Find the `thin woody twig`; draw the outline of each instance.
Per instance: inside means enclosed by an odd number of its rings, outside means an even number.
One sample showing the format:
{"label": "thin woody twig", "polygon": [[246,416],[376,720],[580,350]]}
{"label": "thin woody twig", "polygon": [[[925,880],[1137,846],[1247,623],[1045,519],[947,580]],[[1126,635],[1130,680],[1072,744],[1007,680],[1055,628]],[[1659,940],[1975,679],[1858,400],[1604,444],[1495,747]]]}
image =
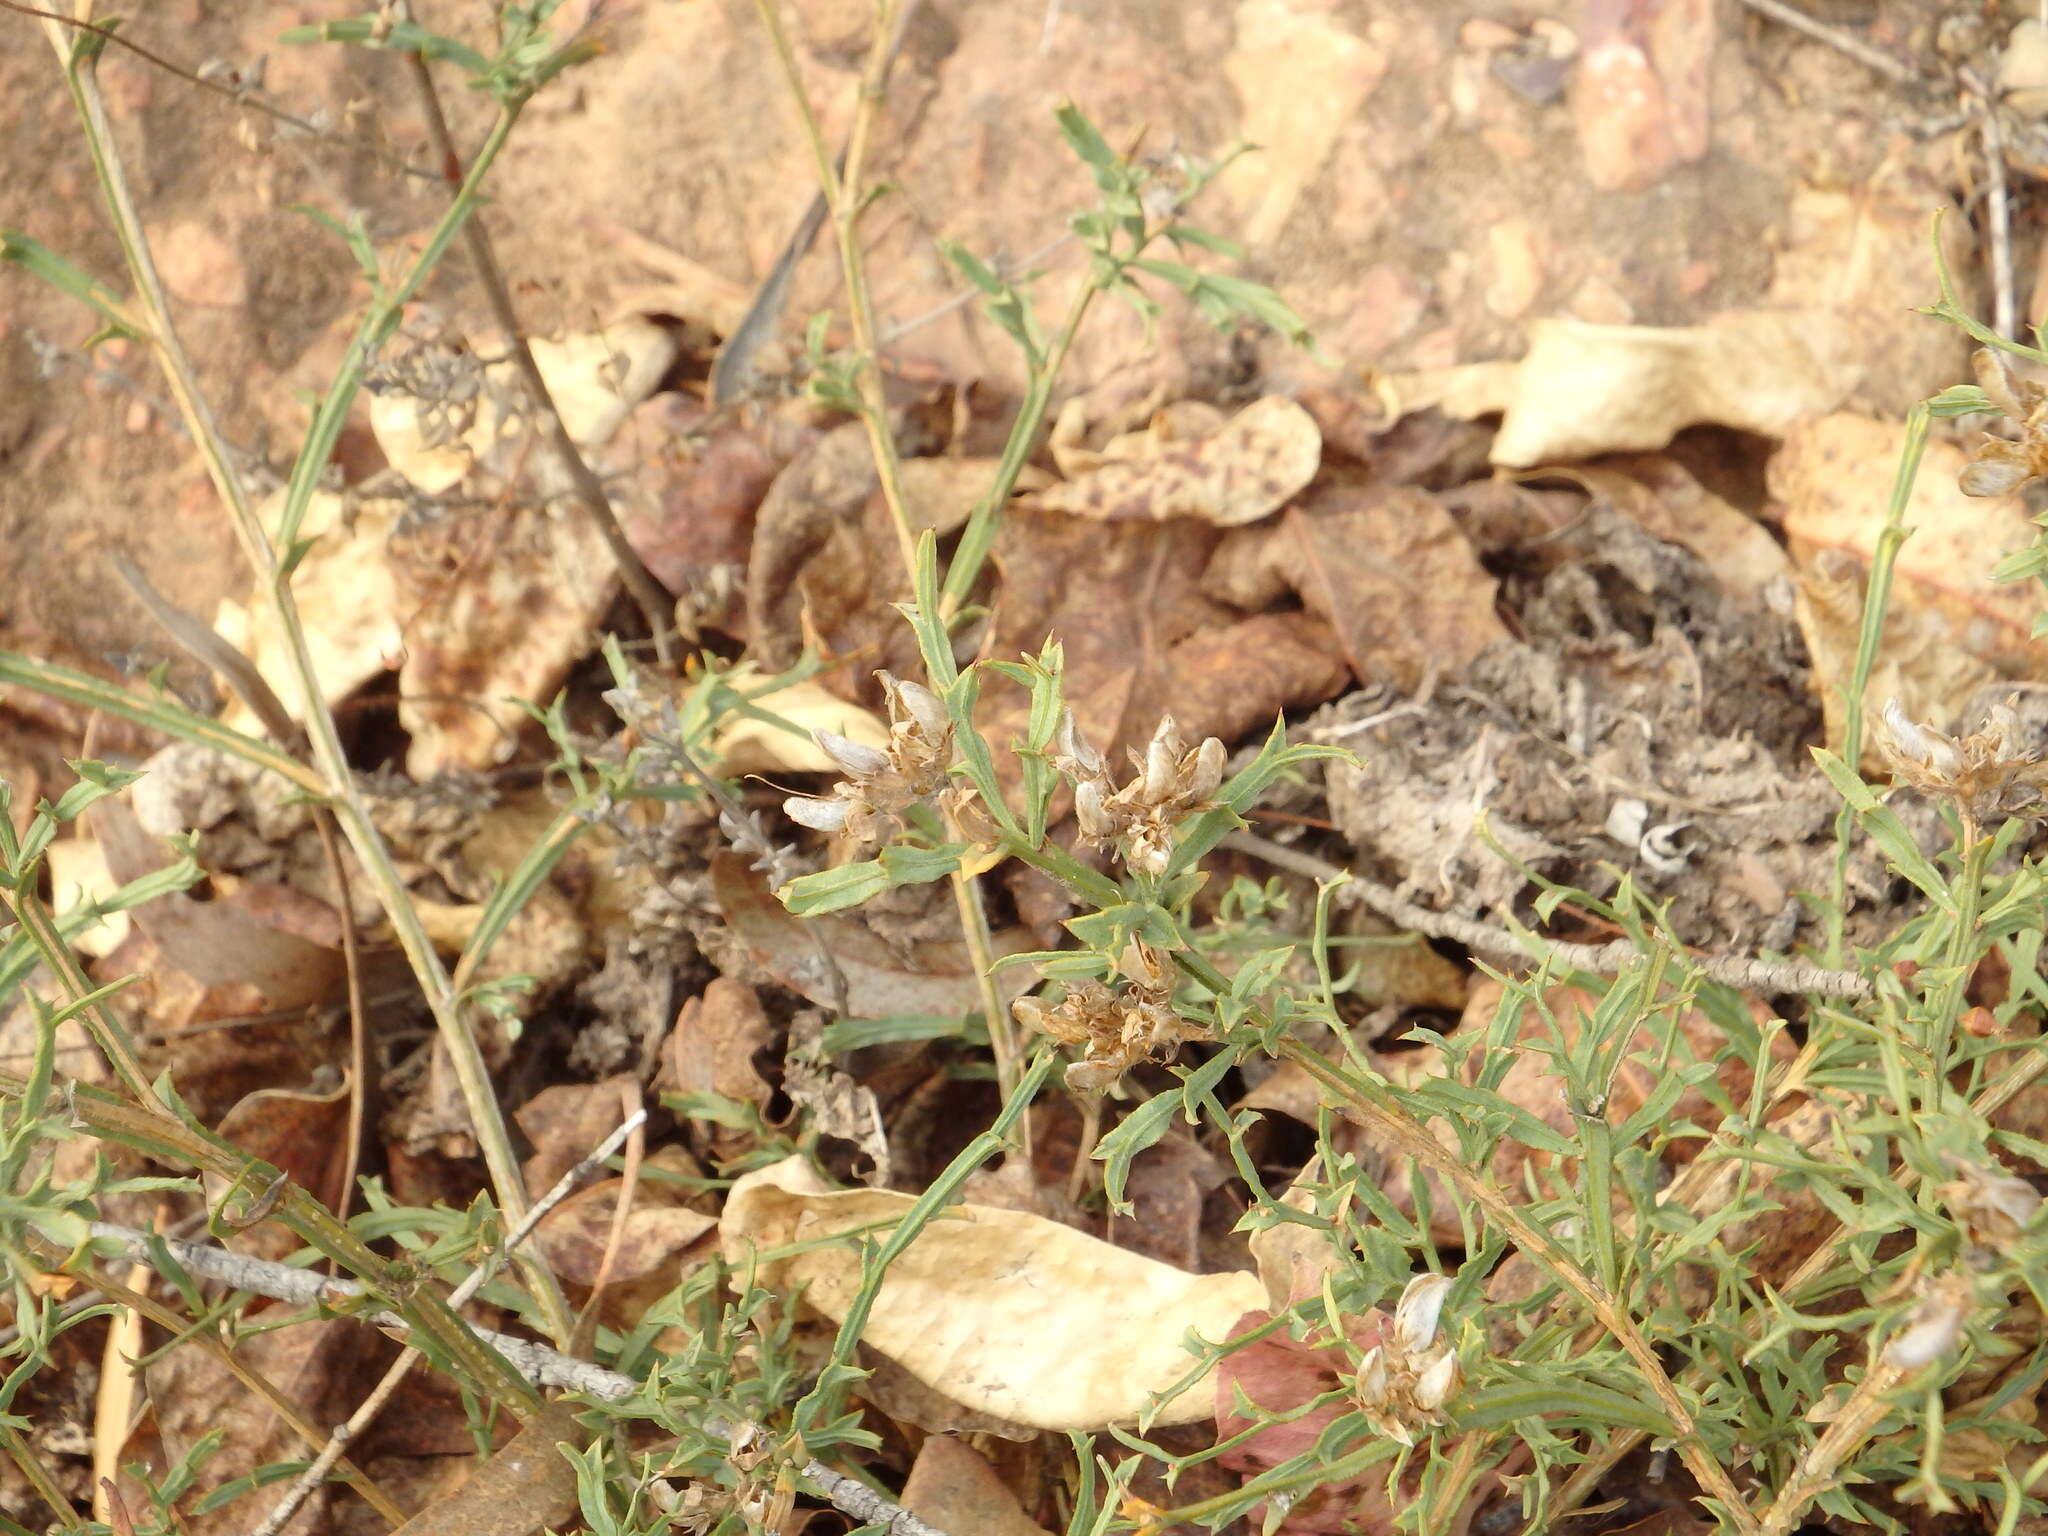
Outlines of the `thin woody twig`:
{"label": "thin woody twig", "polygon": [[[366,1294],[358,1282],[255,1258],[209,1245],[167,1238],[161,1241],[170,1255],[188,1274],[299,1306],[345,1308]],[[619,1402],[639,1392],[642,1384],[635,1379],[520,1338],[473,1325],[473,1331],[530,1381],[581,1393],[601,1401]],[[948,1536],[943,1531],[857,1479],[812,1460],[803,1467],[803,1476],[820,1488],[836,1507],[860,1523],[880,1525],[899,1536]],[[91,1231],[95,1241],[116,1245],[120,1256],[153,1264],[149,1235],[128,1227],[95,1221]],[[378,1327],[403,1329],[407,1324],[395,1314],[379,1311],[367,1316]],[[716,1418],[700,1426],[715,1438],[730,1439],[733,1427]],[[579,1172],[574,1169],[564,1180],[573,1187]],[[515,1233],[498,1252],[509,1253]],[[630,1134],[631,1121],[620,1133]]]}
{"label": "thin woody twig", "polygon": [[[352,908],[350,884],[339,829],[330,807],[316,803],[310,809],[334,891],[342,943],[350,1033],[350,1089],[346,1144],[339,1184],[329,1203],[336,1215],[346,1220],[362,1155],[368,1117],[369,1061],[367,1013],[362,986],[360,944]],[[280,747],[295,749],[304,740],[282,703],[252,662],[220,635],[165,599],[126,555],[116,552],[112,559],[117,573],[161,628],[192,657],[222,676],[258,717]]]}
{"label": "thin woody twig", "polygon": [[[424,1353],[409,1345],[346,1422],[335,1427],[315,1460],[290,1485],[252,1536],[276,1536],[317,1488],[326,1481],[351,1444],[372,1424]],[[476,1267],[449,1295],[450,1308],[459,1308],[496,1275],[545,1214],[573,1192],[580,1180],[640,1129],[647,1119],[645,1109],[635,1109],[622,1125],[569,1171],[539,1200],[487,1260]]]}
{"label": "thin woody twig", "polygon": [[1818,21],[1780,0],[1742,0],[1743,4],[1760,14],[1835,49],[1865,66],[1899,83],[1918,88],[1929,83],[1919,72],[1893,56],[1846,32]]}
{"label": "thin woody twig", "polygon": [[125,50],[161,70],[185,82],[224,97],[237,106],[253,110],[302,134],[351,150],[367,153],[404,176],[429,179],[432,173],[410,165],[373,144],[331,132],[308,119],[301,118],[270,103],[249,87],[236,85],[193,71],[133,40],[126,33],[98,23],[21,3],[17,0],[0,0],[0,8],[67,27]]}
{"label": "thin woody twig", "polygon": [[[1618,971],[1640,953],[1629,939],[1594,945],[1536,938],[1531,942],[1495,926],[1430,910],[1400,899],[1393,891],[1324,860],[1247,832],[1228,834],[1223,844],[1313,879],[1347,881],[1337,896],[1363,902],[1400,926],[1426,936],[1448,938],[1485,953],[1501,957],[1550,959],[1572,969],[1604,974]],[[1861,974],[1800,961],[1772,962],[1744,956],[1699,955],[1686,951],[1689,962],[1711,979],[1744,991],[1797,992],[1854,1000],[1873,997],[1875,987]]]}
{"label": "thin woody twig", "polygon": [[[651,630],[659,663],[665,668],[672,665],[673,602],[628,541],[601,481],[570,436],[539,369],[481,217],[466,219],[460,233],[497,325],[505,333],[529,397],[552,451],[567,473],[579,501],[600,532],[628,590]],[[465,177],[464,165],[454,143],[429,66],[419,53],[409,53],[405,59],[418,91],[430,137],[449,189],[459,189]]]}
{"label": "thin woody twig", "polygon": [[599,1304],[611,1279],[623,1243],[641,1173],[645,1153],[644,1112],[637,1107],[638,1089],[629,1081],[619,1088],[631,1127],[625,1145],[618,1198],[615,1202],[603,1255],[572,1334],[569,1352],[580,1356],[590,1350],[598,1326]]}
{"label": "thin woody twig", "polygon": [[2017,338],[2016,280],[2013,255],[2011,205],[2003,130],[1995,95],[1967,70],[1961,78],[1980,101],[1979,123],[1986,169],[1986,193],[1994,300],[1993,325],[1998,334],[2010,341]]}

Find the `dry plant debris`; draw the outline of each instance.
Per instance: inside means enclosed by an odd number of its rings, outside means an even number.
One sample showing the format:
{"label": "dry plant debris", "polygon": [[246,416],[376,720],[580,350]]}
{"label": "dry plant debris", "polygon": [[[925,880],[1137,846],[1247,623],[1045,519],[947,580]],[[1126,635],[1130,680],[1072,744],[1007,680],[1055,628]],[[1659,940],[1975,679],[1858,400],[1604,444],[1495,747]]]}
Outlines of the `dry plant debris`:
{"label": "dry plant debris", "polygon": [[[1125,1528],[1319,1532],[2028,1530],[2048,1517],[2039,1455],[2043,1141],[2040,818],[2048,691],[2041,622],[2044,355],[1969,319],[2039,313],[2041,222],[2020,192],[2048,166],[2041,21],[1886,0],[1849,22],[1772,4],[1593,3],[1570,15],[1290,1],[1018,7],[501,7],[494,28],[399,6],[354,19],[211,14],[65,32],[155,264],[126,278],[66,187],[96,181],[83,147],[32,126],[61,83],[0,57],[0,109],[45,177],[0,195],[6,260],[58,286],[0,285],[0,526],[19,579],[0,600],[0,1166],[0,1260],[19,1357],[0,1415],[0,1517],[211,1536],[290,1514],[297,1529],[452,1531],[795,1531],[825,1502],[903,1533]],[[116,543],[248,661],[292,720],[203,650],[171,654],[97,571]],[[309,1245],[396,1307],[435,1360],[301,1474],[394,1355],[354,1291],[294,1292]],[[142,1285],[142,1239],[91,1233],[87,1213],[135,1229],[207,1223],[232,1277]],[[572,1397],[544,1405],[469,1325],[548,1337],[504,1350]],[[1910,491],[1892,496],[1906,410],[1934,416]],[[253,589],[231,572],[240,503],[266,544]],[[468,270],[413,263],[458,237],[450,207],[477,221]],[[222,144],[222,164],[162,172],[173,142]],[[437,1298],[513,1261],[459,1320]],[[823,176],[819,256],[790,235]],[[637,558],[674,604],[630,613]],[[528,343],[569,450],[521,382]],[[278,1299],[215,1315],[209,1285]],[[751,394],[711,383],[744,351]]]}

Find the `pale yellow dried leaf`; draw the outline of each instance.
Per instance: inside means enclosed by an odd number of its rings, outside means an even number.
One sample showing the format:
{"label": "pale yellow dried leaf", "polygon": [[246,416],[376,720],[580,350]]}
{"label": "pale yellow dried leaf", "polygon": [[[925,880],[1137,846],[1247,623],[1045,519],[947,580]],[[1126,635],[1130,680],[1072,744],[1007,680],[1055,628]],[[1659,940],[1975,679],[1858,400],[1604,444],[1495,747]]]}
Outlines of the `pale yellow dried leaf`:
{"label": "pale yellow dried leaf", "polygon": [[1509,372],[1496,363],[1395,380],[1405,405],[1433,403],[1452,414],[1470,417],[1501,411],[1504,417],[1490,455],[1495,464],[1520,468],[1620,451],[1661,449],[1686,426],[1713,423],[1770,436],[1780,436],[1796,422],[1839,405],[1860,375],[1840,353],[1834,316],[1816,310],[1733,312],[1706,326],[1666,328],[1604,325],[1551,317],[1531,322],[1529,353]]}
{"label": "pale yellow dried leaf", "polygon": [[[812,731],[824,730],[877,750],[886,750],[889,742],[887,727],[872,711],[843,699],[812,679],[791,685],[760,698],[755,706],[784,724],[735,713],[724,718],[708,744],[705,755],[728,777],[748,773],[817,773],[843,777],[843,770],[816,743]],[[728,675],[729,684],[744,693],[761,680],[757,669],[747,662]]]}
{"label": "pale yellow dried leaf", "polygon": [[[346,523],[342,496],[317,491],[309,502],[298,537],[314,541],[294,573],[293,589],[322,697],[332,704],[396,665],[404,647],[394,581],[385,557],[385,544],[402,508],[398,501],[360,501]],[[221,603],[214,629],[251,660],[293,717],[303,718],[303,699],[281,629],[266,596],[259,589],[247,610],[231,601]],[[234,728],[263,734],[261,724],[237,698],[222,717]],[[280,490],[258,509],[265,526],[274,527],[285,498]]]}
{"label": "pale yellow dried leaf", "polygon": [[[60,918],[82,906],[111,897],[120,884],[109,868],[102,845],[92,836],[74,835],[58,838],[50,844],[45,855],[56,912]],[[94,958],[104,958],[120,946],[132,928],[129,913],[116,911],[72,939],[73,947]]]}
{"label": "pale yellow dried leaf", "polygon": [[[889,1270],[862,1338],[928,1386],[969,1408],[1049,1431],[1093,1431],[1134,1420],[1153,1398],[1185,1376],[1193,1361],[1181,1342],[1189,1332],[1220,1341],[1244,1313],[1265,1306],[1265,1286],[1249,1271],[1195,1276],[1134,1254],[1043,1217],[982,1206],[960,1206],[928,1225]],[[727,1260],[743,1265],[751,1252],[824,1239],[901,1219],[912,1197],[885,1191],[829,1191],[803,1159],[792,1158],[742,1177],[731,1193],[721,1219],[721,1241]],[[806,1303],[836,1321],[843,1318],[862,1280],[859,1250],[851,1243],[826,1243],[793,1257],[759,1260],[755,1271],[761,1282],[784,1292],[802,1286]],[[1155,1422],[1175,1425],[1205,1419],[1213,1412],[1213,1380],[1205,1375],[1166,1404]]]}
{"label": "pale yellow dried leaf", "polygon": [[1034,500],[1042,508],[1105,521],[1160,521],[1175,517],[1194,517],[1217,526],[1234,527],[1254,522],[1277,511],[1311,482],[1321,462],[1321,433],[1309,413],[1290,399],[1274,396],[1254,402],[1212,433],[1190,440],[1154,437],[1156,452],[1140,460],[1107,460],[1092,471],[1041,492]]}

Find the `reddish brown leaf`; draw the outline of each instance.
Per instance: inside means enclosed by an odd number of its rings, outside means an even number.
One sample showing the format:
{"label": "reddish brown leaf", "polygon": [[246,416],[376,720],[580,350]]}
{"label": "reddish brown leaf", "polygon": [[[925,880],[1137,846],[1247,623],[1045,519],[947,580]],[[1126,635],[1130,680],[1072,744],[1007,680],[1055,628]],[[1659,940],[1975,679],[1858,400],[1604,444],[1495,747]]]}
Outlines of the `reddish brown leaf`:
{"label": "reddish brown leaf", "polygon": [[989,1536],[1044,1536],[1044,1528],[1030,1519],[987,1461],[965,1443],[946,1435],[934,1435],[923,1444],[903,1489],[903,1506],[944,1531],[985,1533]]}
{"label": "reddish brown leaf", "polygon": [[1457,525],[1433,495],[1407,488],[1375,489],[1353,484],[1333,484],[1319,489],[1285,514],[1275,532],[1252,549],[1234,545],[1211,572],[1209,590],[1235,600],[1268,601],[1276,581],[1299,593],[1304,606],[1335,629],[1345,658],[1360,682],[1387,682],[1413,693],[1429,673],[1454,674],[1489,645],[1508,636],[1493,609],[1497,583],[1484,571]]}

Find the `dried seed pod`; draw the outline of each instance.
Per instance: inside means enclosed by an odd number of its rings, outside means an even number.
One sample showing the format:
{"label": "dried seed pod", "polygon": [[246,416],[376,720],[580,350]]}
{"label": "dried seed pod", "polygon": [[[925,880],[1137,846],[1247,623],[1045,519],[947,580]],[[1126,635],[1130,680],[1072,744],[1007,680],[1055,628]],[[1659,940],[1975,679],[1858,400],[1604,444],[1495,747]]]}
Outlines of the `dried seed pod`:
{"label": "dried seed pod", "polygon": [[872,777],[886,771],[890,765],[888,753],[855,742],[843,736],[822,729],[813,731],[814,739],[822,750],[847,774],[856,778]]}
{"label": "dried seed pod", "polygon": [[1162,718],[1146,750],[1142,766],[1142,788],[1139,797],[1142,803],[1152,806],[1162,805],[1174,797],[1181,757],[1186,749],[1174,721],[1168,716]]}
{"label": "dried seed pod", "polygon": [[834,799],[830,800],[807,797],[789,797],[783,801],[784,813],[799,824],[814,830],[829,832],[843,831],[846,826],[850,807],[846,801]]}
{"label": "dried seed pod", "polygon": [[1974,1299],[1970,1281],[1963,1275],[1951,1274],[1935,1281],[1909,1321],[1908,1326],[1887,1345],[1883,1357],[1886,1363],[1900,1370],[1915,1370],[1954,1353],[1961,1341]]}
{"label": "dried seed pod", "polygon": [[1450,1278],[1439,1274],[1430,1273],[1413,1277],[1404,1290],[1395,1310],[1395,1335],[1402,1348],[1410,1353],[1419,1353],[1428,1348],[1435,1338],[1443,1305],[1451,1287]]}
{"label": "dried seed pod", "polygon": [[1220,787],[1227,758],[1226,750],[1220,738],[1208,737],[1200,744],[1183,793],[1185,800],[1197,805],[1211,801]]}
{"label": "dried seed pod", "polygon": [[1417,1407],[1426,1413],[1435,1413],[1454,1397],[1462,1383],[1460,1363],[1456,1353],[1446,1350],[1421,1372],[1416,1382],[1413,1395]]}
{"label": "dried seed pod", "polygon": [[1056,767],[1073,778],[1086,779],[1101,776],[1106,768],[1103,758],[1080,733],[1071,707],[1065,707],[1053,741],[1053,756]]}
{"label": "dried seed pod", "polygon": [[1994,1160],[1988,1165],[1950,1154],[1948,1160],[1958,1177],[1940,1187],[1939,1196],[1972,1243],[2002,1252],[2008,1250],[2034,1218],[2043,1204],[2042,1195],[2024,1180],[2006,1173]]}
{"label": "dried seed pod", "polygon": [[1882,713],[1883,724],[1889,733],[1889,745],[1900,758],[1927,768],[1934,773],[1951,776],[1960,773],[1962,765],[1959,749],[1951,739],[1907,717],[1899,700],[1894,697],[1887,700]]}
{"label": "dried seed pod", "polygon": [[1140,992],[1170,998],[1173,984],[1172,967],[1162,951],[1136,935],[1131,935],[1118,959],[1118,969]]}
{"label": "dried seed pod", "polygon": [[1368,1409],[1383,1408],[1389,1403],[1391,1379],[1384,1351],[1381,1347],[1375,1346],[1366,1350],[1360,1357],[1353,1384],[1353,1392],[1360,1405]]}
{"label": "dried seed pod", "polygon": [[1886,703],[1878,745],[1899,778],[1922,792],[1953,801],[1964,815],[1982,827],[2015,816],[2039,817],[2048,814],[2048,767],[2033,752],[2016,745],[2017,717],[2007,705],[1991,709],[1981,729],[1959,740],[1909,719],[1895,698]]}
{"label": "dried seed pod", "polygon": [[1991,402],[2021,429],[2018,441],[1984,435],[1958,478],[1959,489],[1969,496],[1993,496],[2009,494],[2048,472],[2048,394],[2037,384],[2014,376],[2003,354],[1981,348],[1972,358],[1979,384]]}
{"label": "dried seed pod", "polygon": [[1085,780],[1075,787],[1075,812],[1077,825],[1082,836],[1093,841],[1102,842],[1113,839],[1121,829],[1122,822],[1108,813],[1106,793],[1099,781]]}
{"label": "dried seed pod", "polygon": [[893,716],[899,715],[913,723],[929,737],[936,739],[950,733],[951,723],[943,702],[930,689],[913,681],[900,680],[885,671],[879,674]]}

